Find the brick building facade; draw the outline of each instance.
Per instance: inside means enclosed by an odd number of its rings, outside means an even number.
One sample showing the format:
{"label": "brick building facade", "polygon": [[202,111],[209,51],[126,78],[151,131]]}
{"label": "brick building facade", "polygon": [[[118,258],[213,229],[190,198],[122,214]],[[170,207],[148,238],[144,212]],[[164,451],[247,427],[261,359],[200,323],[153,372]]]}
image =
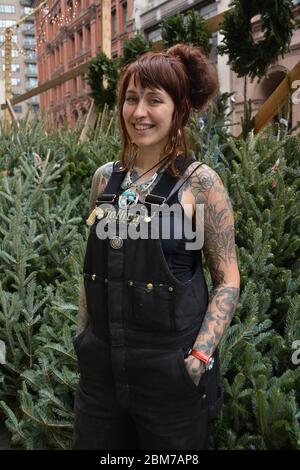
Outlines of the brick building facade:
{"label": "brick building facade", "polygon": [[[38,69],[39,85],[48,81],[87,61],[91,57],[95,56],[101,49],[102,34],[101,1],[85,0],[48,0],[48,8],[42,8],[36,16],[37,44]],[[45,92],[40,95],[40,105],[42,113],[47,113],[48,119],[54,124],[62,125],[67,120],[73,127],[79,116],[86,114],[90,105],[89,88],[82,74]],[[131,33],[132,0],[112,0],[111,4],[112,38],[112,58],[117,57],[121,54],[124,41]],[[35,7],[41,2],[36,1]]]}
{"label": "brick building facade", "polygon": [[[42,10],[36,18],[39,84],[46,82],[87,60],[101,50],[101,0],[48,0],[48,11]],[[161,38],[161,20],[175,13],[182,13],[192,8],[200,12],[206,19],[228,9],[231,0],[190,0],[186,3],[182,0],[111,0],[111,46],[113,59],[121,55],[124,40],[134,34],[134,30],[141,30],[146,38],[155,41]],[[87,112],[90,101],[88,95],[89,87],[80,76],[40,95],[40,108],[54,122],[63,124],[66,120],[74,125],[79,115]],[[260,83],[256,80],[248,83],[248,98],[252,99],[254,115],[279,83],[299,60],[300,54],[300,34],[298,29],[293,36],[290,52],[270,66],[266,75]],[[237,136],[241,131],[241,117],[243,113],[243,94],[244,80],[236,76],[227,63],[228,57],[215,54],[216,45],[221,43],[223,35],[219,32],[213,34],[211,59],[217,67],[220,83],[220,92],[235,92],[229,102],[232,112],[232,133]],[[300,120],[300,104],[293,104],[290,125],[296,125]],[[253,36],[259,40],[261,34],[259,20],[253,22]],[[296,10],[300,0],[293,0]],[[51,23],[49,18],[58,20]],[[36,0],[34,5],[41,3]]]}
{"label": "brick building facade", "polygon": [[[36,53],[35,49],[36,45],[35,32],[34,17],[30,16],[17,28],[13,26],[20,19],[32,11],[32,0],[0,0],[0,7],[0,77],[1,101],[4,102],[4,91],[5,83],[4,79],[5,71],[5,30],[8,26],[12,28],[12,55],[11,74],[12,96],[16,97],[37,86],[37,74]],[[39,97],[33,97],[13,107],[17,118],[22,118],[26,116],[28,111],[37,112],[39,108]]]}

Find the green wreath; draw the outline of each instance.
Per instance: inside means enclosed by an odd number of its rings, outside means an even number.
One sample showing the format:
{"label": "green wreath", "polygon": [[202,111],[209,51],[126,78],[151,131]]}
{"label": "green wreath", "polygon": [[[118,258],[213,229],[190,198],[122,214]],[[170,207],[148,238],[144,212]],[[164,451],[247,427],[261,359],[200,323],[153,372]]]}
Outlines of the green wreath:
{"label": "green wreath", "polygon": [[[106,103],[111,110],[114,106],[116,101],[116,87],[119,76],[116,62],[106,56],[103,52],[99,52],[95,57],[89,59],[89,67],[87,73],[87,81],[91,88],[91,92],[90,94],[95,101],[96,105],[101,111]],[[104,89],[103,79],[107,79],[107,87]]]}
{"label": "green wreath", "polygon": [[[231,67],[239,77],[249,75],[252,79],[256,76],[261,78],[266,72],[267,67],[276,60],[279,54],[283,55],[290,50],[289,47],[295,25],[292,8],[293,4],[293,0],[235,0],[230,3],[229,7],[236,7],[233,11],[224,14],[224,20],[221,25],[220,29],[220,33],[224,35],[223,43],[217,48],[220,55],[228,54]],[[263,38],[258,41],[254,41],[251,30],[251,19],[260,13],[261,17],[261,27],[264,32]]]}

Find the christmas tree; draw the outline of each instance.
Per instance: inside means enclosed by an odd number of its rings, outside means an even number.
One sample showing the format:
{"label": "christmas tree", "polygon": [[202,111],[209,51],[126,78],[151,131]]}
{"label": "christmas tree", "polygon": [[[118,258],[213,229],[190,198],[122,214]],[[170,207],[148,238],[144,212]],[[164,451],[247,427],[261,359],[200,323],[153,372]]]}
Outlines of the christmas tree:
{"label": "christmas tree", "polygon": [[[76,330],[79,294],[82,281],[83,260],[88,232],[85,224],[92,176],[95,170],[106,161],[116,159],[119,137],[113,120],[107,127],[99,125],[89,141],[83,144],[74,139],[74,132],[66,129],[48,135],[39,122],[30,129],[13,128],[10,135],[1,137],[2,164],[0,182],[1,249],[0,258],[2,276],[0,288],[0,391],[1,409],[14,444],[29,449],[70,449],[73,424],[73,398],[78,379],[78,370],[72,341]],[[212,449],[300,449],[299,413],[300,393],[299,343],[300,333],[300,238],[300,202],[299,137],[274,133],[272,126],[256,136],[250,134],[246,140],[237,140],[229,135],[223,120],[215,130],[210,109],[205,124],[195,117],[190,123],[189,134],[191,149],[199,160],[204,161],[218,172],[228,190],[235,215],[236,242],[241,279],[241,295],[235,315],[221,342],[220,349],[224,395],[224,406],[215,426],[210,445]],[[212,287],[209,271],[205,265],[206,278],[211,293]]]}

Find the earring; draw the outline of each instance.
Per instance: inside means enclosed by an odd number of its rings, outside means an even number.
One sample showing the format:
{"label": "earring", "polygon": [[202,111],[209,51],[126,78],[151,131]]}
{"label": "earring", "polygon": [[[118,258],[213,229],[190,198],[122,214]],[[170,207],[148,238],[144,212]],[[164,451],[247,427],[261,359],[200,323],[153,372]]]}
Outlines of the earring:
{"label": "earring", "polygon": [[174,145],[173,152],[174,153],[176,157],[181,154],[183,153],[184,149],[183,150],[182,139],[182,134],[181,129],[178,129],[177,134],[176,136],[173,136],[172,140],[174,141]]}
{"label": "earring", "polygon": [[180,129],[178,129],[176,134],[171,137],[168,141],[162,153],[162,156],[173,155],[177,156],[182,154],[183,152],[184,154],[184,149],[182,143],[182,133]]}

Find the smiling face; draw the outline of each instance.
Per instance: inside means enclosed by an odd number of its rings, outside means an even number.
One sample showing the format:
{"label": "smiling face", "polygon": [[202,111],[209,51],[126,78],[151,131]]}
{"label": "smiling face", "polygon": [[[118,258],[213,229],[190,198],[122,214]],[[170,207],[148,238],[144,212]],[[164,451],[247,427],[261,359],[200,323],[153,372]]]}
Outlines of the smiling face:
{"label": "smiling face", "polygon": [[141,150],[144,148],[151,149],[159,154],[168,142],[174,108],[174,104],[172,98],[165,90],[156,88],[154,89],[147,88],[143,89],[139,81],[136,79],[136,86],[132,75],[126,93],[122,112],[126,129],[131,141],[135,143]]}

